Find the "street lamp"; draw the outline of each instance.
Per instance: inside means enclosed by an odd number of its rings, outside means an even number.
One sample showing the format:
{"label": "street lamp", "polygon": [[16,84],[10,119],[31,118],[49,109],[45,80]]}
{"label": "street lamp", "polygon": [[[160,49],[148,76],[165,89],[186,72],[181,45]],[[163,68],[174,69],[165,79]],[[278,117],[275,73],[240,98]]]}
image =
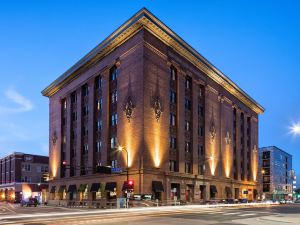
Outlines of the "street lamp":
{"label": "street lamp", "polygon": [[263,169],[261,171],[262,176],[263,175],[267,172]]}
{"label": "street lamp", "polygon": [[121,152],[124,151],[126,152],[127,160],[126,165],[127,163],[127,170],[126,168],[127,174],[127,183],[129,179],[129,171],[128,173],[129,167],[129,154],[126,148],[126,147],[119,145],[117,148],[117,150]]}
{"label": "street lamp", "polygon": [[118,151],[121,152],[125,151],[126,152],[127,160],[126,178],[127,176],[126,180],[127,178],[126,183],[126,207],[128,208],[129,201],[128,200],[129,195],[128,194],[129,177],[129,154],[126,148],[126,147],[119,145],[117,148]]}

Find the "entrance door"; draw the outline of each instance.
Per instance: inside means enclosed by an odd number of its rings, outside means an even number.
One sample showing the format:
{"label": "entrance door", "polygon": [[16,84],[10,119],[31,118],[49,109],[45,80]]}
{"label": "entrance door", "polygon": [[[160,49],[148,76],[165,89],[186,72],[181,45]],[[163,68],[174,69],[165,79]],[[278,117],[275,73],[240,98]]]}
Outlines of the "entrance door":
{"label": "entrance door", "polygon": [[205,201],[206,199],[206,186],[204,185],[200,185],[200,200]]}
{"label": "entrance door", "polygon": [[175,200],[180,200],[180,184],[176,183],[171,183],[171,192],[170,196],[171,198],[169,199],[174,200],[177,199]]}
{"label": "entrance door", "polygon": [[239,188],[235,188],[234,191],[235,189],[235,199],[239,199]]}

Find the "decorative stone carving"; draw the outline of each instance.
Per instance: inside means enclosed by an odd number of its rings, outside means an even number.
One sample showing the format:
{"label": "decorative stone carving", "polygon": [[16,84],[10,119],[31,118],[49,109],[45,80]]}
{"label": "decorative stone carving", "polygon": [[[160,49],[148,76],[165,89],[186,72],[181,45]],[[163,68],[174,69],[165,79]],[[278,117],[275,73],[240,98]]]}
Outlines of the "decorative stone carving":
{"label": "decorative stone carving", "polygon": [[152,99],[152,107],[154,111],[155,115],[155,117],[157,121],[158,122],[160,118],[163,111],[162,106],[162,101],[160,96],[158,94],[157,96],[153,96]]}
{"label": "decorative stone carving", "polygon": [[226,145],[230,145],[231,141],[231,137],[229,131],[227,131],[226,134],[225,139]]}
{"label": "decorative stone carving", "polygon": [[214,112],[212,107],[212,113],[211,117],[210,128],[209,130],[210,134],[211,142],[214,142],[216,135],[216,131],[214,119]]}
{"label": "decorative stone carving", "polygon": [[257,146],[255,144],[253,148],[253,153],[257,153],[258,149],[257,151]]}
{"label": "decorative stone carving", "polygon": [[123,110],[128,121],[130,124],[131,117],[132,119],[133,112],[136,107],[132,94],[131,85],[131,81],[130,76],[129,74],[128,90],[127,97],[125,99],[123,106]]}
{"label": "decorative stone carving", "polygon": [[57,135],[56,131],[54,131],[52,137],[52,141],[53,145],[55,145],[57,141],[58,138]]}
{"label": "decorative stone carving", "polygon": [[133,111],[135,108],[135,104],[134,104],[131,96],[128,96],[125,102],[123,107],[123,111],[124,111],[129,123],[130,123],[130,119],[132,118]]}
{"label": "decorative stone carving", "polygon": [[153,95],[152,93],[151,102],[151,107],[153,108],[155,116],[155,118],[157,121],[158,122],[160,118],[163,111],[163,106],[162,97],[160,95],[159,89],[159,85],[158,74],[157,76],[156,89],[154,93]]}

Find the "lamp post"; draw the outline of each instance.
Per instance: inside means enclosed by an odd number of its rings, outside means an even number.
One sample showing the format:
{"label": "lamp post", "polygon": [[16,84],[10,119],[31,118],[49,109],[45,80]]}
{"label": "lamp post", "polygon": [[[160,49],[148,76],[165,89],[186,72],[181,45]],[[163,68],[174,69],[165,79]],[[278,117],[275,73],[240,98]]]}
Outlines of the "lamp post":
{"label": "lamp post", "polygon": [[126,165],[127,163],[126,174],[126,206],[128,209],[129,203],[128,197],[129,197],[128,193],[128,189],[129,175],[129,154],[126,148],[126,147],[119,145],[117,148],[117,150],[121,152],[125,151],[126,152],[127,160]]}
{"label": "lamp post", "polygon": [[126,164],[127,164],[126,172],[127,174],[126,173],[127,177],[127,183],[129,179],[129,171],[128,173],[129,167],[129,154],[126,148],[127,147],[124,147],[120,145],[119,147],[118,145],[118,151],[121,151],[119,152],[125,151],[126,152],[127,160]]}

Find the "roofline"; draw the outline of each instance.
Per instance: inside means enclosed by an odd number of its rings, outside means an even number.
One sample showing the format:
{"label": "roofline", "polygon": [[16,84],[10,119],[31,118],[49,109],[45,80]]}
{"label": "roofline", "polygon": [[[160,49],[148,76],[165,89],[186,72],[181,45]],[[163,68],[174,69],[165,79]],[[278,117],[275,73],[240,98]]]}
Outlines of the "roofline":
{"label": "roofline", "polygon": [[[187,59],[211,78],[254,111],[259,114],[263,113],[266,110],[258,103],[240,88],[228,77],[219,70],[211,63],[187,43],[168,27],[164,24],[150,12],[145,8],[143,8],[134,15],[103,41],[82,58],[41,92],[45,96],[50,97],[66,84],[72,81],[88,63],[92,63],[92,59],[103,57],[115,49],[115,48],[123,43],[141,29],[146,29],[150,31],[162,41],[171,47],[181,55]],[[160,36],[162,33],[167,35],[163,38]],[[168,38],[169,42],[166,42],[165,38]]]}
{"label": "roofline", "polygon": [[12,152],[10,153],[3,155],[5,156],[0,157],[0,159],[1,159],[14,155],[23,155],[21,156],[26,155],[33,156],[44,157],[49,158],[49,156],[41,155],[27,153],[21,152]]}
{"label": "roofline", "polygon": [[265,147],[261,147],[258,149],[262,151],[265,150],[263,149],[274,148],[281,151],[282,152],[292,157],[294,156],[292,155],[284,150],[283,150],[280,148],[276,146],[266,146]]}

